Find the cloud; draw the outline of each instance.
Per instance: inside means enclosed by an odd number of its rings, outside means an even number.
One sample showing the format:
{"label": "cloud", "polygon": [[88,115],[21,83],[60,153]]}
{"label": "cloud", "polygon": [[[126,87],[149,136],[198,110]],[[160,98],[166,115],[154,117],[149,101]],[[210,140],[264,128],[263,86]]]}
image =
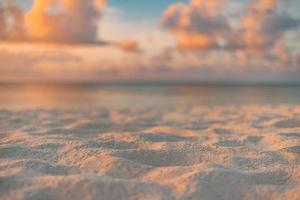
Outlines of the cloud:
{"label": "cloud", "polygon": [[0,8],[0,39],[4,37],[5,33],[5,25],[6,27],[4,15],[4,10],[1,6]]}
{"label": "cloud", "polygon": [[[0,15],[0,22],[2,39],[11,40],[15,40],[17,39],[27,41],[32,41],[68,44],[91,44],[98,43],[98,21],[101,17],[105,4],[105,0],[34,0],[32,7],[27,13],[22,13],[16,6],[2,6],[1,8],[4,14]],[[12,18],[14,20],[8,20]]]}
{"label": "cloud", "polygon": [[7,3],[4,7],[1,3],[0,6],[0,40],[19,40],[23,39],[24,35],[23,25],[23,14],[21,10],[17,7],[11,3]]}
{"label": "cloud", "polygon": [[237,31],[232,33],[228,39],[228,48],[235,51],[239,54],[248,59],[245,64],[249,64],[255,60],[260,60],[260,65],[268,65],[280,67],[284,66],[289,67],[293,65],[292,60],[293,60],[292,55],[285,41],[285,37],[289,32],[299,28],[300,20],[292,17],[289,13],[280,11],[279,6],[279,0],[255,0],[247,4],[245,12],[241,19],[240,27]]}
{"label": "cloud", "polygon": [[295,19],[286,13],[280,13],[278,7],[278,0],[257,0],[255,1],[251,1],[247,6],[245,15],[242,17],[240,30],[236,33],[233,33],[231,40],[231,45],[233,45],[233,48],[242,48],[248,50],[263,50],[275,47],[277,43],[281,43],[286,32],[293,30],[299,27],[300,23],[300,19]]}
{"label": "cloud", "polygon": [[97,21],[101,15],[104,4],[104,1],[68,0],[62,0],[58,1],[50,0],[35,0],[34,4],[31,10],[26,14],[25,19],[26,26],[28,29],[27,34],[30,39],[37,40],[61,43],[69,43],[73,44],[80,43],[93,43],[97,42],[97,31],[98,33]]}
{"label": "cloud", "polygon": [[[268,0],[233,1],[238,3],[233,5],[232,1],[212,0],[191,0],[187,3],[178,3],[170,6],[162,16],[161,24],[164,29],[155,29],[153,24],[142,19],[136,22],[130,20],[118,10],[103,9],[104,1],[82,0],[36,0],[29,11],[23,12],[12,4],[0,6],[0,41],[26,41],[21,46],[18,42],[8,43],[0,43],[0,80],[18,79],[81,80],[104,80],[113,81],[142,79],[149,80],[184,80],[225,80],[244,79],[255,80],[260,79],[285,80],[298,79],[300,71],[299,65],[300,61],[297,32],[293,31],[299,27],[299,20],[277,1]],[[102,37],[110,40],[109,45],[92,46],[76,45],[77,44],[99,44],[99,30]],[[54,43],[59,45],[38,45],[40,43]],[[288,33],[296,34],[292,38]],[[101,26],[97,26],[101,18]],[[1,45],[5,48],[1,52]],[[75,44],[70,48],[69,44]],[[31,42],[38,44],[27,44]]]}
{"label": "cloud", "polygon": [[117,44],[120,48],[127,52],[140,53],[141,53],[141,51],[138,41],[131,39],[127,38],[127,39],[120,40]]}
{"label": "cloud", "polygon": [[36,79],[41,80],[48,78],[53,78],[57,77],[61,78],[61,80],[70,78],[68,77],[74,78],[75,73],[81,74],[77,67],[77,69],[72,69],[77,65],[81,65],[82,61],[79,56],[71,52],[66,48],[57,49],[57,48],[50,49],[47,47],[30,48],[29,46],[25,47],[21,47],[16,50],[17,44],[9,47],[0,47],[0,61],[1,65],[0,70],[0,81],[13,80],[32,80]]}
{"label": "cloud", "polygon": [[162,26],[166,29],[172,32],[177,40],[178,47],[182,49],[214,49],[218,48],[237,49],[250,49],[255,50],[264,49],[276,46],[276,43],[281,40],[286,32],[298,28],[300,24],[300,20],[292,17],[287,13],[279,12],[278,6],[278,0],[251,0],[246,6],[245,12],[241,18],[237,30],[230,26],[230,19],[223,13],[225,1],[219,0],[208,1],[204,0],[192,0],[187,4],[179,3],[172,5],[167,9],[162,18]]}
{"label": "cloud", "polygon": [[223,38],[224,34],[230,30],[229,25],[224,16],[221,14],[220,9],[223,4],[223,0],[214,0],[210,1],[204,0],[192,0],[187,4],[179,3],[172,5],[167,9],[162,18],[162,25],[165,29],[169,30],[173,33],[176,38],[178,43],[178,47],[182,49],[208,49],[215,48],[220,46],[220,39]]}
{"label": "cloud", "polygon": [[238,59],[232,62],[240,62],[241,65],[252,65],[254,62],[257,65],[266,63],[280,65],[290,64],[292,60],[290,53],[285,41],[285,36],[290,32],[298,29],[300,25],[300,20],[291,16],[289,12],[280,9],[279,0],[251,0],[244,4],[244,12],[236,12],[232,17],[228,6],[232,5],[228,1],[218,0],[209,1],[203,0],[190,0],[187,4],[181,3],[177,3],[170,6],[163,14],[161,21],[163,28],[171,32],[175,39],[177,44],[177,50],[182,51],[188,51],[193,53],[200,54],[199,50],[206,52],[210,52],[213,54],[217,51],[225,51],[232,54],[232,58]]}

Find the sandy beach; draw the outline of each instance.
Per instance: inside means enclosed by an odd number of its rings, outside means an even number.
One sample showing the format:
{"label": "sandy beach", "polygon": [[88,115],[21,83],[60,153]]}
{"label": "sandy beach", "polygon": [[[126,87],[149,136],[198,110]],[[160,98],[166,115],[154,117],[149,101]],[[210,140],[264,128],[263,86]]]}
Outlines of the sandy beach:
{"label": "sandy beach", "polygon": [[0,0],[0,200],[300,200],[300,0],[79,0]]}
{"label": "sandy beach", "polygon": [[18,111],[0,110],[0,200],[19,199],[69,199],[73,200],[90,199],[180,199],[229,200],[250,199],[277,200],[282,199],[296,200],[300,199],[300,107],[295,105],[206,106],[191,106],[160,109],[97,109],[82,111],[50,110],[24,110]]}

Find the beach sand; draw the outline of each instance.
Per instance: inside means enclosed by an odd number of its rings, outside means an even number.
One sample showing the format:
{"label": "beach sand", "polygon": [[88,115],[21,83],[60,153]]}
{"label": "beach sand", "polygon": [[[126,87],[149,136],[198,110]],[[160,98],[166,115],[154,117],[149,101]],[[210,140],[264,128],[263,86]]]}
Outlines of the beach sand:
{"label": "beach sand", "polygon": [[176,199],[233,200],[248,199],[277,200],[281,199],[300,200],[300,105],[244,105],[239,106],[192,106],[156,109],[98,109],[82,111],[42,110],[24,110],[18,111],[0,110],[0,200],[13,199],[43,200],[52,199],[78,200],[85,199]]}

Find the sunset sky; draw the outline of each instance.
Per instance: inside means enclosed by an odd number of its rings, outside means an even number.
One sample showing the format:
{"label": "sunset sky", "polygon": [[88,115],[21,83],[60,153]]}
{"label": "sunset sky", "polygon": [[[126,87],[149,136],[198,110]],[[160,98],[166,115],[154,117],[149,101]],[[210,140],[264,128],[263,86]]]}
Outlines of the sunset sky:
{"label": "sunset sky", "polygon": [[9,1],[0,0],[0,81],[134,81],[147,80],[151,81],[162,80],[199,81],[278,81],[291,82],[300,81],[300,1],[296,0],[209,0],[155,0],[151,1],[133,0],[16,0]]}

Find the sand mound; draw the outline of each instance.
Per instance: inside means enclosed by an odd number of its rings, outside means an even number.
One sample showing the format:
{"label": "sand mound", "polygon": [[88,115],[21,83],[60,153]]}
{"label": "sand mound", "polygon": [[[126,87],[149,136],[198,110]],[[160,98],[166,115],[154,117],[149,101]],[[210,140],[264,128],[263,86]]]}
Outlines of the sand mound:
{"label": "sand mound", "polygon": [[293,106],[249,106],[247,107],[192,107],[183,110],[175,109],[157,110],[153,109],[133,110],[99,110],[90,112],[33,110],[29,111],[0,111],[0,199],[70,199],[74,200],[91,199],[200,199],[216,200],[263,199],[285,199],[296,200],[300,199],[300,142],[299,107]]}

